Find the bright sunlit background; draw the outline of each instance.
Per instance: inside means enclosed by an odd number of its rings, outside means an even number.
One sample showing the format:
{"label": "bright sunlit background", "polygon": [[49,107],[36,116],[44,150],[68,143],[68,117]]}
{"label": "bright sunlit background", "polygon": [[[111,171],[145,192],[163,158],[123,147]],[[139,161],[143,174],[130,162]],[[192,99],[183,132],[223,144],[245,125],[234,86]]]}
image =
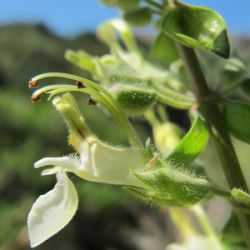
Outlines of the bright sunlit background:
{"label": "bright sunlit background", "polygon": [[[105,19],[113,17],[117,15],[117,10],[103,6],[101,3],[95,0],[54,0],[56,1],[46,0],[41,1],[29,0],[22,1],[18,0],[3,0],[0,4],[0,24],[10,23],[18,21],[23,22],[42,22],[48,25],[53,30],[60,34],[67,35],[74,35],[81,31],[92,30],[96,29],[97,25]],[[249,19],[250,1],[246,0],[235,1],[231,0],[189,0],[184,2],[186,2],[194,4],[203,5],[217,10],[223,16],[227,23],[230,32],[235,34],[248,34],[250,31]]]}

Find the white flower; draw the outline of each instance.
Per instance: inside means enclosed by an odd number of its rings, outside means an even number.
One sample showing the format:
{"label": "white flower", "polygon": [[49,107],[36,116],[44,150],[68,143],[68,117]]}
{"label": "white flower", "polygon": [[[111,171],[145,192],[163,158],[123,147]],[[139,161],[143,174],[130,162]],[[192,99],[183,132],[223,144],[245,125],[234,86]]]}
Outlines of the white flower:
{"label": "white flower", "polygon": [[78,199],[75,187],[74,186],[67,176],[63,170],[59,170],[56,174],[57,178],[57,183],[53,189],[44,195],[41,195],[34,203],[28,216],[28,230],[30,242],[31,247],[35,247],[42,243],[63,228],[71,220],[75,213],[77,209],[78,203]]}
{"label": "white flower", "polygon": [[54,104],[66,120],[70,134],[69,139],[70,143],[78,153],[73,156],[55,157],[47,157],[40,160],[34,164],[35,168],[48,166],[50,167],[42,171],[42,175],[56,174],[57,179],[57,183],[53,189],[44,195],[41,195],[34,203],[28,216],[28,230],[31,247],[37,246],[55,234],[68,224],[74,215],[77,209],[78,199],[75,187],[67,176],[67,172],[73,173],[83,179],[88,181],[120,185],[126,185],[140,187],[145,185],[131,173],[131,170],[141,170],[147,163],[147,158],[141,149],[115,147],[102,142],[90,133],[84,122],[84,118],[80,114],[71,96],[67,95],[53,101]]}
{"label": "white flower", "polygon": [[131,169],[138,170],[147,164],[140,151],[130,148],[124,148],[114,147],[106,144],[97,139],[95,136],[89,136],[81,143],[79,152],[80,156],[79,159],[77,156],[51,157],[44,158],[35,163],[35,168],[37,168],[52,165],[60,168],[67,172],[72,172],[81,178],[89,181],[120,185],[131,185],[138,186],[140,182],[130,172]]}
{"label": "white flower", "polygon": [[147,165],[140,152],[131,148],[116,148],[101,142],[95,136],[89,136],[80,144],[80,158],[67,156],[63,157],[50,157],[44,158],[36,162],[34,166],[38,168],[52,165],[53,167],[43,171],[41,175],[56,174],[57,178],[57,183],[54,188],[46,194],[39,197],[33,205],[28,217],[28,229],[31,246],[34,247],[40,244],[61,230],[72,218],[76,212],[78,200],[76,191],[74,186],[65,173],[71,172],[83,179],[90,181],[111,184],[136,186],[143,187],[142,182],[132,175],[130,169],[137,170]]}

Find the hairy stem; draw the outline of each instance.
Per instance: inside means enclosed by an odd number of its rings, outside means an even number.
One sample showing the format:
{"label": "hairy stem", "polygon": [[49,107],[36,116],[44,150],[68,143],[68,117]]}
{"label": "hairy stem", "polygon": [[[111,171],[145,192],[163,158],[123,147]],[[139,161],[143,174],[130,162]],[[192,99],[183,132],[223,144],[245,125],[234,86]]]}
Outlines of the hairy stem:
{"label": "hairy stem", "polygon": [[[178,45],[179,51],[184,64],[185,69],[187,73],[195,93],[199,105],[199,109],[202,114],[206,120],[211,129],[210,130],[212,134],[212,138],[214,142],[222,164],[222,166],[230,188],[240,188],[248,192],[248,188],[240,167],[240,165],[237,157],[224,121],[223,116],[219,108],[215,98],[213,94],[210,90],[208,86],[200,65],[197,57],[194,50],[186,47],[182,45]],[[250,217],[244,214],[240,211],[236,210],[242,229],[246,242],[248,245],[248,249],[250,249]]]}

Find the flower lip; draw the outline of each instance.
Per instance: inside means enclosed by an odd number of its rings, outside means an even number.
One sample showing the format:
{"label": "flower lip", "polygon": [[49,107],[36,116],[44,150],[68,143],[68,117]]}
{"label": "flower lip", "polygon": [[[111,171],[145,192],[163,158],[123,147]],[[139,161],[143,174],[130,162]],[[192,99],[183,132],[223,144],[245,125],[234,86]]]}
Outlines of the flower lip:
{"label": "flower lip", "polygon": [[73,184],[67,176],[63,170],[57,172],[56,176],[57,178],[57,183],[52,190],[41,196],[36,200],[31,209],[29,213],[27,222],[29,238],[31,247],[35,247],[39,245],[51,237],[67,225],[72,218],[74,216],[78,206],[78,199],[76,190]]}
{"label": "flower lip", "polygon": [[56,166],[60,167],[64,169],[67,169],[69,165],[73,165],[76,169],[80,168],[80,164],[74,159],[70,157],[66,156],[62,157],[46,157],[41,159],[34,164],[34,167],[37,168],[38,168],[50,165]]}

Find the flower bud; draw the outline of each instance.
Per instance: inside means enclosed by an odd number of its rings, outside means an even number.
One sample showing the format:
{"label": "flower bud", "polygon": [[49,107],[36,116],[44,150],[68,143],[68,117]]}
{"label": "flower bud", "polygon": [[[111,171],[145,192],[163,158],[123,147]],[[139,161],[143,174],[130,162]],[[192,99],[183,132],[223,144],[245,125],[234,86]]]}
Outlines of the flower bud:
{"label": "flower bud", "polygon": [[148,89],[140,88],[135,86],[129,85],[120,84],[116,84],[113,88],[110,89],[111,94],[112,94],[121,107],[125,110],[127,114],[132,116],[135,115],[139,115],[146,111],[147,109],[151,108],[154,103],[156,98],[155,94],[152,90]]}
{"label": "flower bud", "polygon": [[180,141],[182,132],[180,128],[176,125],[170,122],[165,122],[167,123],[156,123],[153,127],[153,132],[154,140],[156,147],[160,152],[162,156],[163,159],[165,159],[173,149],[177,146]]}

